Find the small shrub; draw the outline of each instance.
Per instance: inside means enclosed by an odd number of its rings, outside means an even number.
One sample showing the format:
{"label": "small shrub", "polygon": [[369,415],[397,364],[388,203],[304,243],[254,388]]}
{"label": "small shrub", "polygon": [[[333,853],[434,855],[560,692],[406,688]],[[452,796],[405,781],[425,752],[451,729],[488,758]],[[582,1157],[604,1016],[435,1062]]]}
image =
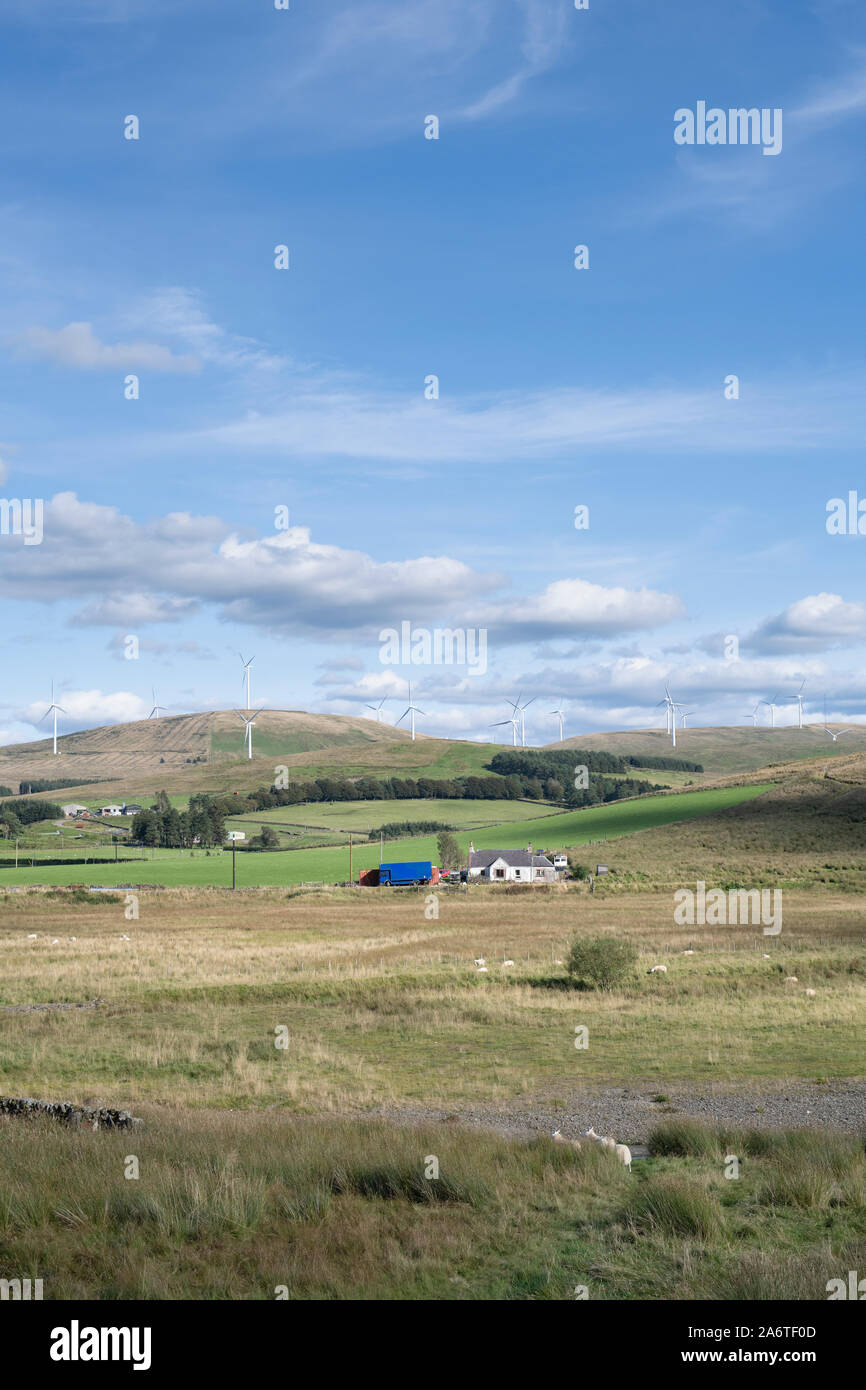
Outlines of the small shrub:
{"label": "small shrub", "polygon": [[566,966],[569,975],[573,981],[586,987],[609,991],[626,978],[633,970],[638,958],[637,948],[630,941],[609,937],[576,937],[571,945]]}

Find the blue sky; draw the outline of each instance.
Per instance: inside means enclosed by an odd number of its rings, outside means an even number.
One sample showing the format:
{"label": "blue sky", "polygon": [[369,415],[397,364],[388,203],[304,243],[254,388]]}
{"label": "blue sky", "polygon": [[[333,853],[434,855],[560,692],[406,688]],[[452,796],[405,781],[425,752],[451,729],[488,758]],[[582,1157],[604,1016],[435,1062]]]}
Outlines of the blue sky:
{"label": "blue sky", "polygon": [[[0,214],[0,272],[5,310],[0,335],[0,489],[7,499],[45,499],[42,544],[0,533],[0,594],[5,671],[0,742],[34,738],[54,678],[69,729],[147,715],[153,686],[170,712],[236,705],[241,697],[240,651],[253,656],[253,704],[359,714],[384,697],[391,722],[404,710],[409,678],[428,733],[485,738],[517,692],[534,698],[529,741],[552,740],[562,700],[567,734],[653,723],[666,681],[697,724],[738,723],[757,701],[805,687],[808,718],[866,718],[866,608],[862,580],[866,535],[827,535],[827,501],[866,488],[862,278],[866,17],[856,0],[594,1],[582,12],[569,0],[431,0],[372,3],[252,0],[91,0],[53,8],[4,0],[0,118],[6,131]],[[783,150],[769,158],[756,146],[677,146],[673,113],[697,105],[783,110]],[[487,631],[488,667],[383,665],[378,633],[400,623]],[[274,247],[289,246],[290,269],[274,269]],[[574,269],[575,245],[589,246],[589,269]],[[276,507],[289,508],[291,530],[274,529]],[[123,398],[128,374],[139,376],[139,400]],[[573,527],[576,505],[589,506],[589,529]],[[140,119],[139,140],[123,138],[128,115]],[[739,377],[739,400],[724,398],[727,375]],[[439,117],[439,139],[425,139],[427,116]],[[439,399],[424,399],[429,375],[439,377]],[[138,659],[124,658],[126,636],[138,637]],[[727,636],[738,638],[739,660],[724,655]]]}

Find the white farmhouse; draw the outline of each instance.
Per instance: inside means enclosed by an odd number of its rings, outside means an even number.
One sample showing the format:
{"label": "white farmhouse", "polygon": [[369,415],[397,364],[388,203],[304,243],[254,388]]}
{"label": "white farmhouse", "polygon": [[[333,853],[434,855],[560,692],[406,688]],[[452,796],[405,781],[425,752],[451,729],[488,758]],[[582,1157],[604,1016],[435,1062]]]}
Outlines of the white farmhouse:
{"label": "white farmhouse", "polygon": [[531,845],[525,850],[486,850],[476,851],[470,846],[468,874],[470,879],[493,882],[546,883],[556,881],[556,872],[552,863],[546,856],[533,853]]}
{"label": "white farmhouse", "polygon": [[123,814],[123,809],[121,805],[111,804],[100,808],[99,809],[99,814],[103,816],[119,816]]}
{"label": "white farmhouse", "polygon": [[64,817],[77,817],[88,809],[82,805],[74,803],[70,803],[61,807]]}
{"label": "white farmhouse", "polygon": [[226,838],[230,841],[240,841],[245,840],[246,836],[245,832],[243,832],[236,830],[231,830],[227,832]]}

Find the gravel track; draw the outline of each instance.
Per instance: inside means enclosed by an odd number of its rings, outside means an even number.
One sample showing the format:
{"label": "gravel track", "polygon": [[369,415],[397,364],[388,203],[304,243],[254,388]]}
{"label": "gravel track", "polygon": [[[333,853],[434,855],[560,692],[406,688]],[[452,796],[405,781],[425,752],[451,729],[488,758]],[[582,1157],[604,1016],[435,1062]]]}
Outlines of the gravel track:
{"label": "gravel track", "polygon": [[[565,1137],[577,1137],[589,1127],[631,1145],[643,1146],[656,1122],[670,1116],[684,1116],[754,1128],[803,1127],[866,1132],[866,1080],[854,1079],[819,1083],[797,1079],[780,1084],[758,1083],[749,1088],[719,1083],[700,1089],[684,1085],[617,1087],[588,1087],[570,1091],[558,1087],[557,1100],[550,1096],[525,1097],[504,1107],[474,1105],[461,1108],[399,1107],[381,1106],[373,1114],[404,1123],[444,1122],[494,1131],[506,1136],[542,1133],[560,1129]],[[668,1098],[662,1102],[653,1098],[662,1095]]]}

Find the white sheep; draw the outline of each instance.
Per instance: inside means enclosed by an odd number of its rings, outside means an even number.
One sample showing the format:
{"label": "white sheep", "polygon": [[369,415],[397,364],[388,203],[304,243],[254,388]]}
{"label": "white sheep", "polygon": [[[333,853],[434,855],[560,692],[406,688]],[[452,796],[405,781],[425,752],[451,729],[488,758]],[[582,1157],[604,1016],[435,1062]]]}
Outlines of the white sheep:
{"label": "white sheep", "polygon": [[562,1135],[560,1130],[557,1129],[551,1133],[551,1138],[555,1143],[568,1145],[579,1152],[581,1148],[581,1143],[579,1139],[570,1139]]}
{"label": "white sheep", "polygon": [[473,963],[480,968],[486,964],[485,958],[481,957],[474,959]]}
{"label": "white sheep", "polygon": [[624,1144],[617,1143],[613,1138],[596,1134],[593,1126],[583,1133],[587,1137],[592,1139],[607,1150],[613,1152],[618,1159],[631,1171],[632,1156],[629,1148]]}
{"label": "white sheep", "polygon": [[482,966],[478,968],[477,973],[489,973],[487,966]]}
{"label": "white sheep", "polygon": [[798,977],[794,976],[786,977],[784,983],[798,983]]}
{"label": "white sheep", "polygon": [[27,940],[36,940],[37,938],[37,934],[33,933],[34,934],[28,934]]}
{"label": "white sheep", "polygon": [[509,959],[502,961],[503,967],[509,967],[514,965],[514,960]]}
{"label": "white sheep", "polygon": [[662,964],[652,966],[647,973],[651,973],[649,974],[660,972],[667,973],[667,967]]}
{"label": "white sheep", "polygon": [[816,997],[817,991],[811,988],[807,988],[804,992],[807,997]]}
{"label": "white sheep", "polygon": [[628,1146],[624,1144],[617,1143],[615,1147],[616,1156],[627,1168],[631,1174],[631,1169],[632,1157],[631,1152]]}

